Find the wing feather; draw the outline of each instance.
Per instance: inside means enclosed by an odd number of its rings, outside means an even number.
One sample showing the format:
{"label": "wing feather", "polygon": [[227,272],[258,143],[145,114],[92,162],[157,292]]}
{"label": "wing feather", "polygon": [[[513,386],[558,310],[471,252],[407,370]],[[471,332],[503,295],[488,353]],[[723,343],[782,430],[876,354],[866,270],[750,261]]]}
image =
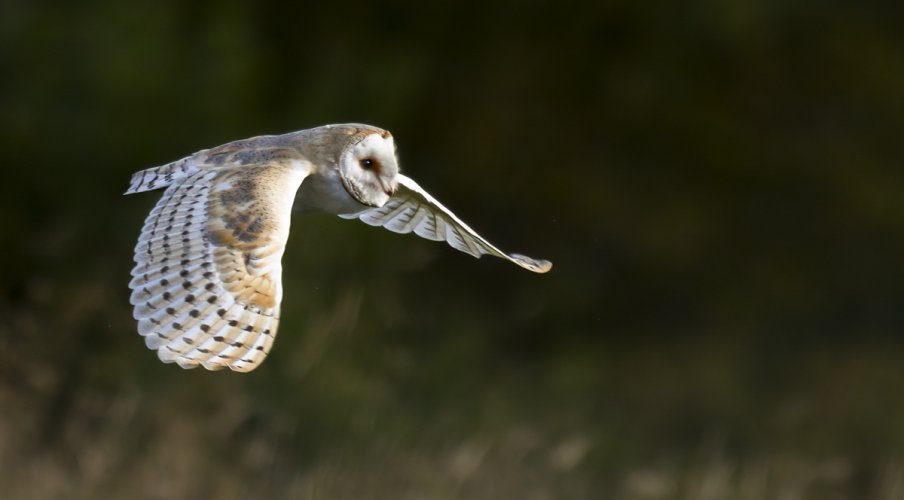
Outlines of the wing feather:
{"label": "wing feather", "polygon": [[[209,165],[194,165],[181,176],[171,176],[169,186],[146,220],[135,249],[135,265],[130,283],[131,297],[139,332],[163,362],[174,362],[185,368],[201,366],[213,370],[227,368],[238,371],[251,371],[265,359],[275,336],[282,294],[281,279],[281,259],[288,236],[291,208],[297,189],[310,171],[309,163],[286,161],[275,155],[266,163],[248,165],[225,160]],[[136,192],[150,186],[148,174],[138,173],[129,192]]]}
{"label": "wing feather", "polygon": [[477,257],[488,254],[505,259],[533,272],[542,273],[548,272],[552,266],[551,262],[541,259],[535,259],[518,254],[508,254],[496,248],[462,221],[414,181],[399,173],[397,193],[382,207],[369,209],[356,213],[339,215],[344,218],[358,218],[371,226],[381,226],[398,233],[414,233],[421,237],[435,241],[445,241],[453,248]]}

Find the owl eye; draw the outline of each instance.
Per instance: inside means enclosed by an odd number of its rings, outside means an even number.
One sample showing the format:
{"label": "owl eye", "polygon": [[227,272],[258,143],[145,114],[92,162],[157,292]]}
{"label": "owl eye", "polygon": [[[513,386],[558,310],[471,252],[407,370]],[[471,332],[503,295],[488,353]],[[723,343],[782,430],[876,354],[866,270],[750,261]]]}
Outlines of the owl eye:
{"label": "owl eye", "polygon": [[374,168],[375,164],[374,160],[370,159],[371,158],[367,158],[359,161],[359,163],[362,169],[366,170],[370,170]]}

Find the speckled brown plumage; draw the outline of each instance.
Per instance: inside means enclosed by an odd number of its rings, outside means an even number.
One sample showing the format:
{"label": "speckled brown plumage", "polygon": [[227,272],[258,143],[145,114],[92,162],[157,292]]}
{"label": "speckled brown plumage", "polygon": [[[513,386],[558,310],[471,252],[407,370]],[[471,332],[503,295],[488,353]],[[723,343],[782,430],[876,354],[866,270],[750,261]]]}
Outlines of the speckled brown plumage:
{"label": "speckled brown plumage", "polygon": [[147,219],[137,246],[132,283],[132,299],[139,328],[150,348],[157,349],[162,360],[176,362],[185,368],[201,365],[209,369],[228,367],[238,371],[250,371],[266,358],[276,333],[281,295],[281,259],[287,238],[292,200],[304,174],[288,161],[279,158],[265,166],[246,167],[240,163],[210,162],[169,187]]}

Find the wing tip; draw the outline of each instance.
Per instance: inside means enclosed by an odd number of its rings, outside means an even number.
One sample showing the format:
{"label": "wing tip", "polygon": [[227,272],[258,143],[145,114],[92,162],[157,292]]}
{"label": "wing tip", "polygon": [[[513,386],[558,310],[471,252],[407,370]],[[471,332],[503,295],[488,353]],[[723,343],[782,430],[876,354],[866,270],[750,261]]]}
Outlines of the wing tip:
{"label": "wing tip", "polygon": [[511,254],[510,257],[515,263],[526,269],[539,274],[543,274],[548,272],[552,269],[553,263],[544,259],[535,259],[519,254]]}

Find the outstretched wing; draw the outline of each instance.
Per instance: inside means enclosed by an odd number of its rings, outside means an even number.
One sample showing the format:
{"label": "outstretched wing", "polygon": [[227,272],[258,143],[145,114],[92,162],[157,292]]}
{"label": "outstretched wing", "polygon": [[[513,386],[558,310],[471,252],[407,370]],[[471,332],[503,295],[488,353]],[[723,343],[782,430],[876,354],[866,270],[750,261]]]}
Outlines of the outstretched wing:
{"label": "outstretched wing", "polygon": [[477,257],[487,254],[505,259],[533,272],[544,273],[551,269],[552,263],[546,260],[532,258],[518,254],[508,254],[498,249],[478,234],[414,181],[406,176],[398,174],[398,187],[394,196],[383,207],[373,208],[352,214],[344,214],[339,216],[348,219],[357,218],[370,225],[383,227],[397,233],[414,233],[424,238],[436,241],[446,241],[454,248]]}
{"label": "outstretched wing", "polygon": [[201,164],[175,179],[147,218],[135,250],[131,301],[140,334],[164,362],[175,362],[184,368],[203,367],[213,370],[225,367],[244,372],[252,370],[264,360],[272,345],[277,329],[281,296],[281,259],[289,231],[291,208],[297,189],[309,172],[309,164],[296,160],[278,159],[259,164],[244,164],[220,157]]}

